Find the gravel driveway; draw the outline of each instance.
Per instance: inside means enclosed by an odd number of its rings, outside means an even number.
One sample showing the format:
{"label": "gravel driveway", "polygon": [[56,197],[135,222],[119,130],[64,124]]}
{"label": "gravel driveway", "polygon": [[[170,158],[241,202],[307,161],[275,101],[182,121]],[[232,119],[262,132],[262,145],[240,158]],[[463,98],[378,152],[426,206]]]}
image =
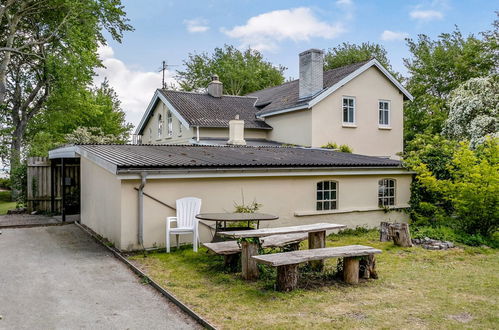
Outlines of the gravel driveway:
{"label": "gravel driveway", "polygon": [[0,329],[185,329],[200,328],[198,324],[149,286],[141,284],[137,277],[126,267],[75,225],[13,229],[1,229],[0,242]]}

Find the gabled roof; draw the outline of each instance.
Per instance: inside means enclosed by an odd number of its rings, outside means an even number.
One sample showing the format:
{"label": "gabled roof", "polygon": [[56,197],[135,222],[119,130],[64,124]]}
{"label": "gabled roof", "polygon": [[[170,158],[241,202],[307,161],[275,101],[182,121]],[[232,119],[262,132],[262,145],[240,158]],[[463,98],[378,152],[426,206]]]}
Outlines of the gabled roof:
{"label": "gabled roof", "polygon": [[401,168],[401,161],[346,153],[323,149],[287,147],[212,146],[188,145],[80,145],[76,147],[82,156],[98,158],[103,161],[118,172],[125,170],[143,170],[206,168],[295,168],[368,167]]}
{"label": "gabled roof", "polygon": [[248,96],[236,96],[224,95],[219,98],[214,97],[206,93],[199,93],[158,89],[155,94],[136,131],[137,134],[142,134],[148,120],[153,115],[153,111],[156,105],[159,100],[163,101],[175,115],[186,127],[195,126],[213,128],[224,128],[228,127],[229,120],[234,119],[237,114],[241,120],[245,120],[245,128],[254,129],[271,129],[271,127],[262,120],[257,118],[255,114],[259,110],[253,106],[257,98]]}
{"label": "gabled roof", "polygon": [[375,58],[371,60],[360,62],[330,70],[324,72],[323,81],[323,90],[311,97],[303,99],[299,99],[299,80],[295,80],[284,84],[248,94],[248,96],[253,96],[258,98],[256,105],[260,110],[256,115],[262,118],[273,115],[310,108],[335,91],[368,69],[374,66],[378,68],[403,94],[406,99],[413,100],[412,96]]}

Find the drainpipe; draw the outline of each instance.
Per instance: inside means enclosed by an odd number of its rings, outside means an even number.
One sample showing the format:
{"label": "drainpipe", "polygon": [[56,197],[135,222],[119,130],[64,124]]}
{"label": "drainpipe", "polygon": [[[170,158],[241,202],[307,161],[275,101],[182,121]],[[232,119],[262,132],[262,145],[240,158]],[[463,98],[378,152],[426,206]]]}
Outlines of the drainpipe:
{"label": "drainpipe", "polygon": [[196,126],[196,140],[198,143],[200,139],[199,130],[199,126]]}
{"label": "drainpipe", "polygon": [[141,183],[138,190],[138,213],[139,211],[138,217],[139,221],[138,222],[138,241],[140,246],[144,247],[143,243],[143,239],[144,231],[143,233],[144,221],[144,194],[143,190],[146,184],[146,176],[147,176],[145,172],[141,172]]}

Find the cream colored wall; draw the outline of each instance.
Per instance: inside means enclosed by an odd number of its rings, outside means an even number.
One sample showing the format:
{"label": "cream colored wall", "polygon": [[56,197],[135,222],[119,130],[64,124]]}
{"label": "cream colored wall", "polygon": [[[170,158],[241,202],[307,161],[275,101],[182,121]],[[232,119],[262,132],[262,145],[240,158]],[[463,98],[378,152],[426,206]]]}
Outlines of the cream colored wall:
{"label": "cream colored wall", "polygon": [[121,230],[121,202],[122,200],[120,192],[121,188],[121,181],[114,175],[86,158],[81,157],[81,176],[82,180],[81,189],[81,223],[90,228],[97,233],[112,242],[117,246],[121,246],[121,239],[122,235]]}
{"label": "cream colored wall", "polygon": [[[142,137],[142,143],[147,144],[155,144],[178,143],[184,143],[189,141],[193,136],[194,132],[192,128],[189,129],[182,125],[182,130],[180,133],[180,122],[172,112],[173,126],[173,132],[172,136],[168,136],[167,117],[168,107],[163,102],[159,101],[153,111],[153,116],[149,120],[145,127]],[[158,135],[158,115],[161,114],[163,119],[163,132],[159,138]],[[152,134],[148,133],[151,129]]]}
{"label": "cream colored wall", "polygon": [[[403,151],[403,96],[399,91],[378,69],[372,67],[314,106],[312,110],[312,146],[319,147],[329,142],[334,142],[338,144],[347,144],[353,148],[354,153],[375,156],[389,156],[396,158],[395,154]],[[353,96],[356,100],[355,118],[356,128],[342,126],[342,96]],[[390,119],[391,129],[380,129],[378,125],[378,100],[390,100]]]}
{"label": "cream colored wall", "polygon": [[265,119],[265,122],[274,128],[268,132],[268,139],[289,144],[294,144],[304,146],[310,146],[312,143],[311,137],[312,125],[312,115],[310,110],[302,110],[269,117]]}
{"label": "cream colored wall", "polygon": [[[224,138],[229,139],[229,127],[225,128],[200,128],[199,131],[200,138],[212,137],[213,138]],[[250,138],[263,139],[267,138],[267,134],[268,130],[250,129],[244,128],[244,138]]]}
{"label": "cream colored wall", "polygon": [[[261,211],[278,215],[280,220],[261,223],[261,227],[297,225],[324,222],[342,223],[351,226],[377,226],[382,221],[407,221],[407,215],[399,211],[385,212],[378,208],[377,199],[378,179],[388,177],[395,178],[397,182],[396,204],[400,207],[406,207],[409,202],[411,175],[393,175],[391,176],[291,177],[242,178],[191,179],[153,179],[148,181],[144,191],[149,194],[174,206],[176,199],[189,196],[200,197],[203,201],[202,212],[231,212],[234,208],[234,203],[241,203],[241,191],[243,191],[246,204],[254,200],[263,205]],[[137,249],[137,193],[133,188],[139,185],[139,180],[128,180],[122,182],[122,232],[121,249]],[[175,212],[145,197],[145,211],[144,238],[146,247],[165,246],[165,217],[174,216]],[[322,180],[338,180],[338,210],[331,212],[315,212],[316,183]],[[201,241],[211,240],[210,234],[206,226],[200,225]]]}

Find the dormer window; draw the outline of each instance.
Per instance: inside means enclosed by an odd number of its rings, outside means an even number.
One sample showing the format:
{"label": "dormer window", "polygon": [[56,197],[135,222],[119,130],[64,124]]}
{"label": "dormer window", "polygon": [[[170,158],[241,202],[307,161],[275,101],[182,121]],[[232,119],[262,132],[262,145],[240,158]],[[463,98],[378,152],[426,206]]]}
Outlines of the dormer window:
{"label": "dormer window", "polygon": [[343,112],[343,124],[347,126],[354,126],[355,124],[355,98],[353,97],[343,97],[343,108],[342,106]]}
{"label": "dormer window", "polygon": [[170,138],[173,134],[173,120],[172,115],[170,111],[168,111],[167,114],[167,123],[168,135]]}
{"label": "dormer window", "polygon": [[161,138],[163,130],[163,118],[161,114],[159,114],[158,117],[158,138]]}

